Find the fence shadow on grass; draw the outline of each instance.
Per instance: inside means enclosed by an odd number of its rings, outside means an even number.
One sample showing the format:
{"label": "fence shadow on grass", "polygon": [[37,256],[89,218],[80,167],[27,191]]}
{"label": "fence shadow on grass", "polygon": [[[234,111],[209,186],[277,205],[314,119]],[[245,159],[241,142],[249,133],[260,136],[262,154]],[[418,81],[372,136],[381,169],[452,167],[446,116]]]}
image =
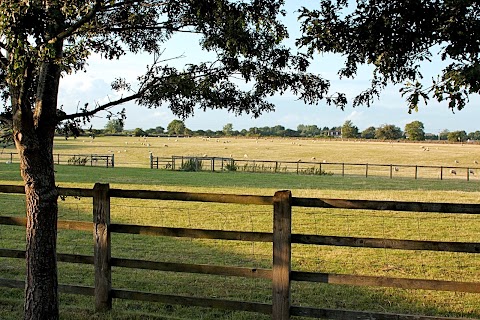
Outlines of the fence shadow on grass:
{"label": "fence shadow on grass", "polygon": [[[185,238],[156,237],[144,235],[112,233],[112,256],[116,258],[143,259],[151,261],[161,261],[232,266],[232,264],[258,270],[272,266],[271,243],[258,243],[248,244],[246,248],[240,248],[240,242],[235,241]],[[239,278],[227,276],[181,273],[113,267],[113,287],[118,288],[170,294],[251,301],[262,303],[271,303],[271,280],[260,278]],[[425,314],[439,314],[461,316],[461,312],[452,311],[442,299],[434,295],[430,302],[426,297],[433,295],[423,290],[413,295],[397,289],[388,289],[299,282],[293,281],[292,286],[293,303],[297,305],[313,306],[317,308],[356,309],[383,312],[391,312]],[[168,316],[186,316],[192,318],[211,317],[220,318],[222,313],[227,319],[236,319],[231,311],[222,312],[212,309],[197,309],[189,307],[181,307],[171,304],[154,304],[142,302],[120,301],[115,304],[130,310],[137,308],[142,312],[162,313]],[[92,240],[88,233],[76,244],[71,243],[79,231],[63,231],[59,232],[59,242],[67,251],[84,252],[92,249]],[[61,280],[64,273],[71,272],[76,275],[69,279],[83,285],[93,282],[93,271],[91,265],[77,265],[60,263]],[[248,313],[237,316],[239,319],[267,319],[271,316]],[[91,216],[91,210],[74,210],[67,208],[76,216]],[[468,294],[454,294],[446,294],[448,299],[460,296],[460,304],[474,299],[465,299]],[[480,317],[479,311],[474,309],[467,316]],[[246,254],[252,245],[257,246],[255,254]],[[77,298],[68,297],[68,304],[77,304]],[[322,269],[312,269],[308,271],[320,272]],[[19,265],[11,264],[10,271]],[[9,276],[8,267],[5,275]],[[72,233],[68,238],[63,236]],[[15,259],[11,261],[22,261]]]}

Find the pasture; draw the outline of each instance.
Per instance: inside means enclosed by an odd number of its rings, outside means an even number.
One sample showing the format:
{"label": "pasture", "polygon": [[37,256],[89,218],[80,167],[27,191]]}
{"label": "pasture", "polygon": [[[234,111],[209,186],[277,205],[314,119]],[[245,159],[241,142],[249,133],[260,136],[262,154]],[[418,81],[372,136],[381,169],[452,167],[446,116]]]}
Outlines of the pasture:
{"label": "pasture", "polygon": [[[187,155],[231,156],[264,159],[293,160],[314,158],[323,161],[442,165],[473,165],[473,161],[480,158],[480,145],[464,145],[326,141],[287,139],[250,139],[150,138],[120,137],[99,137],[95,139],[57,140],[55,153],[115,153],[117,168],[57,166],[57,185],[92,188],[94,182],[108,182],[114,188],[268,195],[279,189],[291,189],[294,196],[310,197],[469,203],[480,203],[480,190],[477,176],[469,182],[459,180],[397,179],[327,176],[299,176],[292,174],[177,172],[147,169],[149,150],[158,156]],[[294,270],[480,282],[480,259],[476,254],[444,253],[297,245],[293,248],[293,266]],[[476,241],[480,238],[480,217],[468,215],[375,212],[366,210],[343,210],[294,208],[294,232],[328,235],[382,237],[417,240]],[[295,304],[321,307],[480,318],[479,294],[419,290],[360,287],[341,285],[308,284],[296,282],[292,290]],[[272,229],[271,208],[237,205],[147,201],[117,199],[112,204],[112,218],[115,222],[160,226],[188,227],[226,230],[267,231]],[[112,256],[164,261],[246,266],[254,268],[267,268],[272,261],[269,244],[213,240],[155,238],[139,235],[114,235]],[[116,287],[175,294],[228,298],[267,303],[270,292],[269,282],[259,279],[234,279],[222,276],[208,276],[115,268],[113,281]],[[92,298],[63,294],[61,298],[62,319],[269,319],[257,314],[115,300],[113,313],[103,316],[94,314]],[[92,254],[92,234],[75,231],[58,231],[59,252]],[[91,221],[91,199],[67,197],[60,205],[59,219]],[[0,291],[0,319],[17,319],[21,317],[22,291],[14,288]],[[60,263],[59,268],[60,283],[92,285],[92,267]],[[20,227],[0,226],[0,243],[3,248],[24,249],[24,231]],[[24,216],[23,196],[0,194],[1,202],[0,215]],[[24,279],[24,268],[22,259],[0,259],[0,278]],[[0,167],[0,184],[21,184],[17,165],[1,162]]]}
{"label": "pasture", "polygon": [[[88,137],[70,138],[66,140],[61,137],[56,137],[54,153],[67,154],[114,154],[116,165],[123,167],[149,167],[149,152],[158,157],[185,156],[203,156],[261,160],[308,161],[347,163],[393,164],[418,165],[479,167],[480,159],[480,144],[454,144],[430,142],[413,143],[403,142],[353,141],[341,141],[337,139],[258,138],[210,138],[194,137],[186,138],[146,137],[105,137],[101,136],[94,139]],[[14,151],[14,148],[6,148],[1,153]]]}

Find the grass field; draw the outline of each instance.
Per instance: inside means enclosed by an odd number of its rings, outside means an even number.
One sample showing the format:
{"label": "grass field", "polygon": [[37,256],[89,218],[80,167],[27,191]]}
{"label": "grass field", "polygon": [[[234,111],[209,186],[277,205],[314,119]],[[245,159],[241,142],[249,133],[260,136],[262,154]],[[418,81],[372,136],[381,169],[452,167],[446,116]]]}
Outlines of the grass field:
{"label": "grass field", "polygon": [[[254,174],[235,172],[216,173],[202,172],[176,172],[147,169],[149,148],[136,138],[98,138],[93,140],[57,140],[55,152],[76,153],[102,153],[116,150],[117,164],[126,168],[57,166],[57,185],[63,186],[91,188],[95,182],[109,182],[113,188],[270,195],[281,189],[291,189],[294,196],[311,197],[442,202],[480,203],[479,181],[394,179],[329,176],[299,176],[292,174]],[[342,142],[277,139],[273,140],[223,139],[219,140],[148,138],[151,151],[159,156],[194,155],[228,156],[232,153],[247,154],[249,158],[286,160],[315,157],[326,161],[440,165],[471,164],[480,157],[480,145],[428,145],[430,152],[421,151],[419,144]],[[471,254],[308,246],[295,245],[293,249],[293,270],[480,282],[480,257]],[[453,215],[294,208],[293,232],[329,235],[362,236],[419,240],[476,241],[480,238],[480,218],[472,215]],[[479,295],[473,294],[298,283],[294,282],[292,297],[294,305],[480,318]],[[169,202],[140,201],[115,199],[112,204],[112,222],[148,225],[255,231],[272,231],[271,207]],[[269,268],[271,261],[271,244],[167,238],[113,234],[113,256],[153,260]],[[270,282],[257,279],[241,279],[114,268],[113,273],[113,287],[165,293],[225,298],[259,302],[270,302]],[[269,319],[256,314],[115,300],[112,314],[94,315],[92,298],[63,294],[61,298],[62,319]],[[58,231],[59,253],[93,254],[92,234],[70,231]],[[60,203],[60,219],[91,221],[91,199],[68,198]],[[93,267],[60,263],[59,270],[60,283],[93,285]],[[22,290],[2,289],[0,293],[0,319],[21,319]],[[0,226],[0,248],[24,249],[24,231],[17,227]],[[23,196],[1,194],[0,215],[24,215]],[[24,279],[24,261],[11,259],[0,259],[0,278]],[[0,167],[0,184],[21,184],[17,165],[1,162]],[[144,165],[138,165],[147,157]]]}
{"label": "grass field", "polygon": [[[237,159],[255,159],[260,160],[311,161],[313,157],[317,161],[348,163],[394,164],[417,165],[480,167],[474,161],[480,162],[480,144],[420,143],[389,142],[367,141],[341,141],[337,139],[324,140],[316,139],[274,138],[262,138],[258,139],[234,138],[207,139],[198,137],[184,138],[149,137],[100,137],[94,139],[86,137],[66,140],[56,136],[54,153],[67,154],[114,154],[116,164],[123,167],[149,167],[149,152],[158,157],[171,157],[172,155],[230,157]],[[3,153],[16,151],[11,148],[6,148]]]}

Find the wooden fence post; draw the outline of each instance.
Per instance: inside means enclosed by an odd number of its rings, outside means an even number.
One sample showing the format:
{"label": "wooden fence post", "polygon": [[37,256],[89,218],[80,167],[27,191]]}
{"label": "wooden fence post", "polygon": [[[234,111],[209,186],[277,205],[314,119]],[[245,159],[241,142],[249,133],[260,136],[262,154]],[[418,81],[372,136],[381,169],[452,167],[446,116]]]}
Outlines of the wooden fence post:
{"label": "wooden fence post", "polygon": [[93,211],[94,233],[94,258],[95,280],[95,311],[100,312],[110,310],[112,307],[111,282],[111,250],[110,227],[110,207],[109,184],[104,184],[96,183],[93,190]]}
{"label": "wooden fence post", "polygon": [[277,191],[273,197],[274,208],[273,235],[273,244],[272,295],[272,319],[277,320],[290,320],[290,307],[291,299],[290,294],[291,252],[291,204],[292,200],[291,191]]}

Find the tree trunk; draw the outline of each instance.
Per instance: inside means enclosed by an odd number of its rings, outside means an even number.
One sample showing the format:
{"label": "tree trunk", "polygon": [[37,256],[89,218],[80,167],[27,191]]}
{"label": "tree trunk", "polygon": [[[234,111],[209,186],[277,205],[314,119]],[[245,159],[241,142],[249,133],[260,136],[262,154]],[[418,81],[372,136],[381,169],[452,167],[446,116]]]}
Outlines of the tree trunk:
{"label": "tree trunk", "polygon": [[57,220],[58,211],[57,202],[57,190],[55,186],[52,153],[46,150],[50,149],[46,146],[34,151],[27,148],[20,150],[22,165],[22,173],[27,180],[25,184],[27,215],[26,240],[26,276],[25,299],[25,319],[31,320],[36,319],[58,319],[58,304],[57,287],[58,289],[56,254]]}
{"label": "tree trunk", "polygon": [[56,115],[58,88],[60,76],[60,67],[53,61],[40,62],[38,75],[34,109],[30,108],[29,100],[23,98],[21,93],[25,91],[24,87],[13,92],[19,93],[12,96],[12,106],[14,111],[13,128],[14,141],[20,157],[20,166],[21,174],[25,184],[27,225],[26,230],[26,275],[24,316],[25,320],[54,320],[59,318],[58,295],[57,291],[58,287],[56,253],[58,203],[57,205],[58,193],[55,183],[53,153],[53,141],[56,124]]}

